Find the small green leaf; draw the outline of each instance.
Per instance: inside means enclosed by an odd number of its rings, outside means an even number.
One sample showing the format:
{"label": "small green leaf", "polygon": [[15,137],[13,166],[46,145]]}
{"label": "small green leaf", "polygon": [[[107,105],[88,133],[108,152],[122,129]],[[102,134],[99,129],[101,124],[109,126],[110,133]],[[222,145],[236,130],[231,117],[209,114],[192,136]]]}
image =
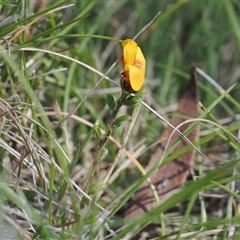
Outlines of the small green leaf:
{"label": "small green leaf", "polygon": [[108,153],[108,149],[104,148],[103,148],[100,156],[98,160],[99,163],[105,160],[106,157]]}
{"label": "small green leaf", "polygon": [[91,224],[91,225],[96,222],[98,221],[98,219],[96,215],[93,214],[95,213],[91,213],[89,214],[85,217],[84,218],[84,222],[87,224]]}
{"label": "small green leaf", "polygon": [[85,208],[88,204],[89,206],[89,199],[84,196],[82,198],[81,204],[81,208]]}
{"label": "small green leaf", "polygon": [[136,93],[145,93],[146,91],[147,90],[143,87]]}
{"label": "small green leaf", "polygon": [[114,110],[116,105],[115,102],[115,101],[112,95],[108,94],[106,98],[106,102],[111,110]]}
{"label": "small green leaf", "polygon": [[114,123],[113,127],[111,128],[115,129],[121,126],[122,124],[122,122],[117,122],[119,123]]}
{"label": "small green leaf", "polygon": [[101,139],[101,131],[99,127],[98,126],[94,126],[96,127],[94,128],[97,140],[100,141]]}
{"label": "small green leaf", "polygon": [[131,116],[129,115],[125,115],[121,116],[116,119],[114,124],[123,122],[124,121],[130,120],[131,118]]}
{"label": "small green leaf", "polygon": [[110,137],[112,133],[112,130],[110,129],[108,129],[106,135],[108,137]]}
{"label": "small green leaf", "polygon": [[128,98],[124,101],[124,105],[132,107],[139,105],[141,102],[141,97],[139,96],[132,96]]}
{"label": "small green leaf", "polygon": [[100,191],[104,188],[105,184],[104,182],[95,182],[97,183],[93,183],[90,188],[89,190],[89,194],[94,194]]}

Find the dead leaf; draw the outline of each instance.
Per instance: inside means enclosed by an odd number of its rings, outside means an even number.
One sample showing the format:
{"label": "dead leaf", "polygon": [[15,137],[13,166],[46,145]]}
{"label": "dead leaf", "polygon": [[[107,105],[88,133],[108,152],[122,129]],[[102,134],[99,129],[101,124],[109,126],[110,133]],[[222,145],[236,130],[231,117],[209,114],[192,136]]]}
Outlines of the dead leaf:
{"label": "dead leaf", "polygon": [[[154,172],[150,178],[156,189],[160,198],[161,199],[173,190],[184,184],[189,173],[189,170],[193,164],[196,152],[192,149],[160,168],[158,171]],[[181,118],[180,115],[190,118],[198,118],[198,104],[199,100],[196,83],[196,77],[195,66],[192,65],[191,78],[189,83],[179,103],[176,113],[177,116],[173,117],[170,121],[171,124],[176,127],[181,123],[187,119],[185,118]],[[131,218],[140,216],[152,208],[156,205],[156,201],[150,188],[148,181],[142,185],[142,186],[130,200],[124,208],[124,217]],[[167,127],[162,136],[155,152],[152,156],[147,166],[148,171],[156,162],[160,160],[168,140],[173,130],[171,127]],[[198,137],[199,127],[195,127],[186,137],[192,142],[196,141]],[[172,151],[175,153],[189,144],[185,140],[181,140],[178,146]],[[175,143],[179,137],[178,133],[174,133],[169,146]],[[182,133],[190,126],[190,123],[182,125],[179,129]]]}

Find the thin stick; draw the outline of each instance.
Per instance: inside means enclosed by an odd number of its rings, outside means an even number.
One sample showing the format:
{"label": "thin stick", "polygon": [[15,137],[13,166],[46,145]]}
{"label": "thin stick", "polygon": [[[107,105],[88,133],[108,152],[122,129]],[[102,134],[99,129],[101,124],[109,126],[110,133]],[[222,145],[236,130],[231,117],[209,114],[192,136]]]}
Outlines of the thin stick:
{"label": "thin stick", "polygon": [[150,22],[143,27],[133,38],[133,40],[137,39],[139,36],[140,35],[145,31],[146,31],[146,29],[150,27],[150,26],[156,19],[161,13],[160,11],[159,11]]}

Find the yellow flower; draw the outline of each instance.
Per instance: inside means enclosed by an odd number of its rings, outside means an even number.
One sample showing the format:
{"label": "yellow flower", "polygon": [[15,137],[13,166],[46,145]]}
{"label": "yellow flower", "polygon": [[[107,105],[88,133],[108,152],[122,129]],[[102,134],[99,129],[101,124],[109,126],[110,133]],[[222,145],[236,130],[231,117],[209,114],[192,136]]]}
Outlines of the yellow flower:
{"label": "yellow flower", "polygon": [[124,68],[124,72],[122,74],[122,79],[124,83],[124,86],[129,89],[135,91],[139,91],[143,84],[145,75],[145,70],[146,62],[143,54],[141,50],[138,46],[136,42],[130,39],[126,39],[128,40],[124,40],[122,44],[123,48],[123,54],[121,58],[122,64]]}

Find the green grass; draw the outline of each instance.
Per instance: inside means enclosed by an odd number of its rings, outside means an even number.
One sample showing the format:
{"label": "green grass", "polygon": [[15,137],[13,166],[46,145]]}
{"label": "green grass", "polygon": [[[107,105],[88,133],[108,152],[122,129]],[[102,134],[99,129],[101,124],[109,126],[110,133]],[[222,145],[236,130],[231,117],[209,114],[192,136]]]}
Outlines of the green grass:
{"label": "green grass", "polygon": [[[235,1],[188,1],[50,1],[41,8],[37,1],[20,1],[11,2],[2,0],[0,4],[1,17],[0,24],[0,85],[0,147],[1,177],[0,184],[1,210],[0,219],[16,238],[25,239],[107,239],[108,234],[115,232],[109,239],[126,239],[138,232],[144,225],[155,222],[158,216],[164,213],[165,235],[158,234],[158,239],[212,239],[216,236],[220,239],[236,239],[240,236],[238,207],[239,195],[239,165],[240,153],[239,140],[240,98],[239,94],[240,18],[240,4]],[[163,122],[142,105],[139,113],[134,112],[134,107],[122,107],[118,116],[129,114],[136,118],[136,122],[125,121],[120,128],[116,128],[106,146],[109,152],[104,161],[98,164],[94,176],[93,182],[107,181],[104,191],[94,188],[91,182],[86,183],[86,179],[93,164],[98,143],[97,134],[106,129],[111,113],[106,103],[107,94],[112,94],[115,100],[120,97],[118,74],[123,71],[119,61],[114,65],[115,60],[119,58],[122,50],[121,41],[127,38],[133,38],[160,10],[160,15],[136,40],[147,60],[144,101],[166,119],[176,107],[177,102],[189,78],[190,62],[193,61],[206,75],[198,74],[198,84],[201,102],[207,110],[199,116],[206,120],[201,122],[201,135],[196,145],[209,159],[198,153],[195,163],[195,180],[186,185],[153,210],[136,220],[127,221],[116,217],[116,213],[134,193],[147,177],[141,177],[137,169],[131,162],[125,152],[119,155],[119,146],[125,142],[125,149],[136,157],[144,166],[154,150],[154,145],[164,129]],[[219,92],[220,88],[208,81],[209,76],[227,92]],[[172,160],[172,155],[165,155],[164,164]],[[91,191],[83,192],[85,184],[90,184]],[[233,237],[230,230],[234,225]],[[125,137],[129,129],[130,135]],[[171,224],[175,226],[172,231]],[[115,165],[113,173],[111,169]]]}

